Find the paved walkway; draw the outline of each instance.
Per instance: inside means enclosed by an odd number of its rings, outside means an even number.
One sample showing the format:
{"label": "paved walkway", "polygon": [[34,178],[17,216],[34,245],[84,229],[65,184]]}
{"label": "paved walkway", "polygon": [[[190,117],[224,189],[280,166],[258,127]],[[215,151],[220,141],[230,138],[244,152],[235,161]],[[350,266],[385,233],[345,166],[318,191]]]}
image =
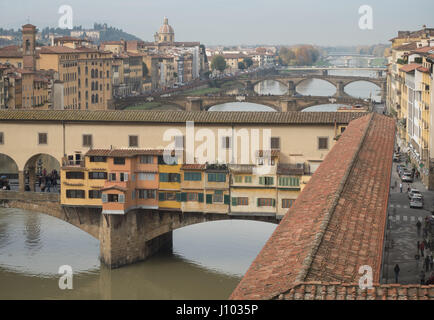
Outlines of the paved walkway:
{"label": "paved walkway", "polygon": [[[383,273],[383,283],[395,283],[394,267],[397,263],[400,268],[400,272],[398,282],[402,284],[420,284],[420,273],[423,268],[424,262],[422,257],[417,261],[414,256],[418,253],[417,246],[417,241],[422,241],[422,229],[420,235],[418,235],[416,224],[418,219],[424,225],[425,216],[431,216],[430,210],[434,200],[434,192],[427,190],[420,180],[415,180],[412,184],[403,183],[403,191],[401,194],[399,186],[401,181],[396,170],[397,163],[393,163],[393,167],[391,187],[389,202],[388,219],[388,227],[386,237],[386,251],[384,257],[385,261]],[[424,209],[409,208],[409,201],[407,191],[409,185],[413,188],[419,189],[424,198]],[[431,270],[425,274],[425,280],[429,279]],[[397,187],[393,188],[396,180]]]}

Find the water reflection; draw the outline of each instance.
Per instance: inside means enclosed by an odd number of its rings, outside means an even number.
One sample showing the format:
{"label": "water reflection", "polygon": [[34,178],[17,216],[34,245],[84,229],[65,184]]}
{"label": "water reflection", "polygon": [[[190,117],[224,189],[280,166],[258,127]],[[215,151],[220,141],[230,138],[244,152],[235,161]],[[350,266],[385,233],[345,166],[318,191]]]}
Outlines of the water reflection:
{"label": "water reflection", "polygon": [[[173,236],[174,240],[173,253],[161,253],[145,261],[113,270],[107,268],[99,262],[99,242],[88,234],[64,222],[49,216],[16,209],[8,209],[0,208],[0,229],[3,241],[0,247],[0,299],[227,299],[277,225],[251,221],[223,221],[199,224],[175,230]],[[59,276],[58,267],[65,264],[71,265],[74,271],[73,290],[60,290],[58,286]]]}
{"label": "water reflection", "polygon": [[303,95],[324,96],[333,96],[336,92],[336,87],[332,84],[324,80],[318,79],[307,79],[303,81],[295,88],[297,92]]}
{"label": "water reflection", "polygon": [[265,80],[255,85],[254,90],[256,93],[260,94],[269,95],[267,94],[274,95],[283,95],[288,93],[288,86],[285,85],[280,82],[273,80]]}

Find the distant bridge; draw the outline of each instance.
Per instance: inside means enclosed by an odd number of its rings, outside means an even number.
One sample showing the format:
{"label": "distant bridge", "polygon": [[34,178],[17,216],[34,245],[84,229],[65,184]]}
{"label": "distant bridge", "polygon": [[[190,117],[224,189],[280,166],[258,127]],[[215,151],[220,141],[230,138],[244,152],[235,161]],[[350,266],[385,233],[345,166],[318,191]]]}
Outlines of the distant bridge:
{"label": "distant bridge", "polygon": [[297,111],[301,111],[305,109],[316,105],[329,104],[361,105],[369,108],[371,107],[371,103],[362,99],[355,98],[347,96],[343,97],[309,96],[296,97],[265,95],[221,95],[217,96],[175,96],[171,97],[154,99],[153,101],[168,105],[173,105],[184,111],[208,111],[212,106],[234,102],[245,102],[263,105],[270,107],[276,111],[280,112]]}

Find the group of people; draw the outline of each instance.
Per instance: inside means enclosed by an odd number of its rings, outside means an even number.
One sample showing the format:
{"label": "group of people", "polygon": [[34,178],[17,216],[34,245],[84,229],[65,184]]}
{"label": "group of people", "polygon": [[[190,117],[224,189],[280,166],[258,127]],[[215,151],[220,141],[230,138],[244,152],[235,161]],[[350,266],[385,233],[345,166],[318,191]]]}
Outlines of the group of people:
{"label": "group of people", "polygon": [[42,192],[51,192],[51,188],[53,191],[57,191],[57,186],[58,174],[57,170],[53,169],[51,173],[47,174],[47,172],[45,168],[44,168],[38,178],[38,184],[41,191]]}
{"label": "group of people", "polygon": [[11,190],[10,184],[8,178],[5,176],[1,176],[0,179],[0,189],[3,190]]}

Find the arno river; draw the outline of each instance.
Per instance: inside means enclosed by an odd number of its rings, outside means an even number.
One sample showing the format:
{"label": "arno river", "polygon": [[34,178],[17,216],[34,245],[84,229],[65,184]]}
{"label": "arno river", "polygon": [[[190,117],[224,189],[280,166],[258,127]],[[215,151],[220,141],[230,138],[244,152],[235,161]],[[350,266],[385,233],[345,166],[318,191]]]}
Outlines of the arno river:
{"label": "arno river", "polygon": [[[275,228],[274,224],[244,221],[226,221],[203,223],[176,230],[173,235],[173,252],[159,254],[145,261],[114,270],[109,270],[99,263],[99,242],[91,236],[67,223],[46,215],[15,209],[0,208],[0,299],[227,299],[247,269]],[[297,92],[306,95],[333,95],[336,89],[330,84],[320,80],[308,80],[297,87]],[[356,97],[368,98],[379,95],[378,88],[372,84],[364,82],[356,82],[346,87],[346,92]],[[58,284],[60,276],[58,270],[61,265],[70,265],[73,270],[73,290],[60,290]],[[213,107],[213,110],[228,110],[273,111],[268,107],[243,103],[232,103]],[[287,88],[277,82],[267,81],[256,88],[257,92],[264,94],[283,94]],[[318,111],[335,110],[337,105],[313,107]],[[366,76],[366,72],[358,75]]]}

